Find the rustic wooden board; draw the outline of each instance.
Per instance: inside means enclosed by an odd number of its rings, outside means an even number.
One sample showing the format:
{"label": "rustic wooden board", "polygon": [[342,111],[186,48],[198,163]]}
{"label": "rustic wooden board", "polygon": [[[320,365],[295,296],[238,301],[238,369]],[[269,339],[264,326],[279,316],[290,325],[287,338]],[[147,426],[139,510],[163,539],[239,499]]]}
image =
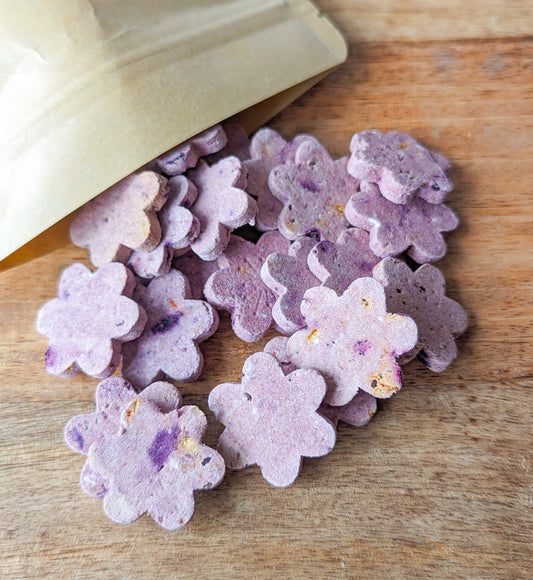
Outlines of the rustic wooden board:
{"label": "rustic wooden board", "polygon": [[[289,138],[300,132],[314,133],[334,155],[345,155],[351,134],[368,128],[404,130],[452,159],[455,188],[448,201],[462,222],[449,239],[449,254],[438,263],[448,280],[449,295],[462,303],[470,315],[470,329],[460,342],[460,358],[443,374],[432,374],[415,361],[405,369],[405,388],[391,400],[383,402],[374,420],[362,430],[341,426],[336,449],[329,456],[306,462],[297,483],[286,489],[274,489],[265,482],[256,468],[230,474],[217,490],[198,493],[194,520],[180,532],[166,532],[146,516],[128,527],[115,525],[104,516],[99,501],[86,497],[77,486],[83,458],[69,451],[62,442],[62,427],[73,414],[91,411],[95,380],[82,377],[60,380],[45,373],[42,358],[47,342],[33,331],[38,306],[54,296],[60,270],[77,260],[87,263],[86,252],[72,246],[0,275],[0,486],[0,576],[8,578],[250,577],[429,578],[527,578],[532,576],[533,473],[532,442],[533,331],[532,250],[533,67],[531,33],[533,4],[527,1],[323,0],[318,4],[331,14],[350,41],[350,57],[346,63],[272,121],[271,126]],[[220,331],[205,346],[206,366],[198,383],[184,385],[187,401],[206,409],[205,394],[219,382],[239,379],[243,360],[263,344],[248,345],[233,337],[225,317]],[[212,426],[207,441],[214,445],[219,428]]]}

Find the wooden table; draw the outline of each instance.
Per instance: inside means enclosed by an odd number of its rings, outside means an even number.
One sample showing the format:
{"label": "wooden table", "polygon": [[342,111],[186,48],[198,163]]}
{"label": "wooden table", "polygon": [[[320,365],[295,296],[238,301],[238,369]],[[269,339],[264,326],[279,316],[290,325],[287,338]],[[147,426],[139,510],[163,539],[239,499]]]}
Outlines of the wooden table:
{"label": "wooden table", "polygon": [[[264,482],[257,467],[230,474],[217,490],[198,493],[193,522],[178,532],[163,531],[148,516],[125,528],[106,519],[99,501],[83,495],[77,481],[84,459],[68,450],[61,439],[63,426],[72,415],[92,410],[94,378],[57,379],[42,368],[46,340],[34,331],[35,310],[54,296],[60,271],[74,261],[87,262],[85,251],[72,246],[0,275],[0,376],[3,382],[0,409],[0,577],[110,578],[151,577],[298,578],[529,578],[533,577],[532,532],[533,517],[532,404],[533,369],[532,328],[533,77],[532,2],[524,0],[320,0],[320,4],[344,32],[351,47],[348,61],[273,120],[271,126],[288,138],[302,132],[314,133],[334,155],[346,155],[351,134],[370,128],[405,131],[452,159],[455,188],[448,199],[462,225],[449,237],[448,254],[438,264],[446,276],[449,295],[463,304],[470,317],[470,329],[459,342],[461,356],[443,374],[433,374],[416,361],[405,368],[405,388],[381,405],[373,421],[366,428],[339,427],[337,448],[326,457],[305,462],[299,479],[289,488],[277,489]],[[185,386],[186,400],[207,409],[205,393],[221,381],[239,380],[243,360],[263,344],[248,345],[233,337],[226,317],[218,334],[205,345],[206,366],[199,382]],[[215,444],[217,429],[209,431],[208,443]]]}

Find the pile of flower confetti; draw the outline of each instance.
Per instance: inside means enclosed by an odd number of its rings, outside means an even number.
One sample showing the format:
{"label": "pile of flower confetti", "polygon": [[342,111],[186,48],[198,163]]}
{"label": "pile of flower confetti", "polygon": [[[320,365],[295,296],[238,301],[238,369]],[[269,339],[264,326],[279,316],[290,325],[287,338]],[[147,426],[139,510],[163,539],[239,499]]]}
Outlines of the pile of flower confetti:
{"label": "pile of flower confetti", "polygon": [[[262,128],[250,139],[238,125],[212,127],[130,175],[81,208],[71,225],[72,242],[88,250],[96,271],[74,263],[60,276],[58,297],[45,304],[38,313],[36,329],[50,340],[44,361],[49,372],[62,377],[81,372],[101,380],[95,392],[96,411],[71,418],[65,429],[65,441],[73,450],[86,456],[80,485],[88,495],[102,499],[105,512],[115,523],[130,523],[146,513],[167,530],[183,527],[194,514],[194,490],[214,488],[223,478],[226,470],[258,465],[264,478],[274,486],[288,486],[297,478],[303,457],[322,457],[334,448],[338,421],[355,426],[367,425],[377,410],[377,399],[390,397],[402,387],[401,366],[416,357],[432,371],[442,371],[457,357],[455,338],[466,330],[468,316],[460,305],[445,295],[445,278],[433,264],[446,253],[445,233],[457,228],[458,219],[444,201],[451,189],[448,160],[403,133],[367,131],[353,135],[349,155],[335,160],[313,136],[299,135],[288,142],[270,128]],[[182,405],[180,393],[170,381],[194,381],[204,368],[200,344],[217,332],[220,310],[229,311],[234,332],[242,341],[258,342],[272,326],[280,333],[245,361],[241,382],[217,384],[209,394],[208,406],[224,427],[216,450],[202,443],[208,421],[198,406]],[[256,243],[243,234],[255,225]]]}

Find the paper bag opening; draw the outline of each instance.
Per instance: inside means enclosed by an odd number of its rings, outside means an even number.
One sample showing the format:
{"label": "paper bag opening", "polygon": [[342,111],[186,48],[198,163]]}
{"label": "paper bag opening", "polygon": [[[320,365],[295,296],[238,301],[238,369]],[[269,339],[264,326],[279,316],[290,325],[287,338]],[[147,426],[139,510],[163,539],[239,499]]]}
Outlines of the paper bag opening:
{"label": "paper bag opening", "polygon": [[68,214],[150,160],[210,126],[241,113],[237,119],[249,132],[269,119],[347,57],[346,43],[336,28],[307,0],[154,1],[148,4],[140,0],[50,0],[33,13],[30,3],[18,4],[0,0],[2,87],[0,93],[0,252],[0,270],[50,251],[67,240]]}

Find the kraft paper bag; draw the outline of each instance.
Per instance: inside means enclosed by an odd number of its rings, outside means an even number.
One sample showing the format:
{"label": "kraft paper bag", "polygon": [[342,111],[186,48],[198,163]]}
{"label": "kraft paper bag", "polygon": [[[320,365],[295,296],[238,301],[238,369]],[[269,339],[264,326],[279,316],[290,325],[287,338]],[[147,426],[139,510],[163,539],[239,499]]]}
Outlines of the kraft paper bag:
{"label": "kraft paper bag", "polygon": [[234,116],[249,132],[261,125],[347,57],[346,45],[337,28],[308,0],[27,0],[23,2],[0,1],[0,271],[54,249],[68,240],[69,215],[90,199],[156,157],[207,128]]}

